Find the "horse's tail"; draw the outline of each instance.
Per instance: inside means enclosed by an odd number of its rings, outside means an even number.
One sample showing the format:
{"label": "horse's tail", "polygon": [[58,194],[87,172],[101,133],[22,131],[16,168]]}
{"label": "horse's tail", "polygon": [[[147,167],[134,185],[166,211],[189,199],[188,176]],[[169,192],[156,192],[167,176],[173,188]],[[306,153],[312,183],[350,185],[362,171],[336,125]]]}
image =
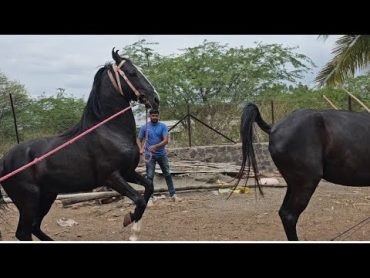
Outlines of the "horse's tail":
{"label": "horse's tail", "polygon": [[253,134],[253,123],[256,122],[261,129],[266,133],[270,134],[271,130],[271,126],[264,121],[261,116],[260,112],[258,108],[255,104],[251,103],[247,103],[243,110],[241,121],[240,131],[242,142],[242,163],[241,168],[237,176],[237,179],[234,190],[237,187],[244,174],[246,163],[248,160],[247,177],[246,184],[249,177],[250,171],[250,166],[252,166],[255,177],[256,184],[262,196],[263,196],[263,192],[259,180],[259,174],[253,146],[252,142]]}
{"label": "horse's tail", "polygon": [[[6,204],[3,196],[1,191],[1,187],[0,188],[0,209],[4,207],[5,203]],[[4,165],[3,159],[0,159],[0,177],[4,176],[3,175],[3,171]],[[0,185],[1,186],[1,182]]]}
{"label": "horse's tail", "polygon": [[[6,221],[3,216],[2,211],[2,210],[7,208],[7,205],[2,194],[1,186],[1,182],[0,185],[0,218],[3,222],[7,222]],[[3,159],[0,158],[0,179],[3,175],[4,169],[4,163]],[[2,234],[0,229],[0,241],[2,241]]]}

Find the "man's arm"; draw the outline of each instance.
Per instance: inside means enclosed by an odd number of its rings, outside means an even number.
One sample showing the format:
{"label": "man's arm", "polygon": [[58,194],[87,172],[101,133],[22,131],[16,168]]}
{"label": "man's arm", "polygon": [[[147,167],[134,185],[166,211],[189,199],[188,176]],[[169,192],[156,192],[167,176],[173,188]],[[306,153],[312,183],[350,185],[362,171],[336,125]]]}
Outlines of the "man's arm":
{"label": "man's arm", "polygon": [[164,136],[164,138],[161,142],[150,147],[149,150],[154,153],[158,148],[164,146],[168,144],[169,140],[169,136]]}
{"label": "man's arm", "polygon": [[144,136],[144,129],[142,126],[139,132],[139,134],[136,141],[139,148],[140,155],[141,154],[145,153],[144,152],[144,141],[145,143]]}
{"label": "man's arm", "polygon": [[138,144],[140,154],[143,154],[144,152],[144,140],[142,139],[137,138],[137,146]]}

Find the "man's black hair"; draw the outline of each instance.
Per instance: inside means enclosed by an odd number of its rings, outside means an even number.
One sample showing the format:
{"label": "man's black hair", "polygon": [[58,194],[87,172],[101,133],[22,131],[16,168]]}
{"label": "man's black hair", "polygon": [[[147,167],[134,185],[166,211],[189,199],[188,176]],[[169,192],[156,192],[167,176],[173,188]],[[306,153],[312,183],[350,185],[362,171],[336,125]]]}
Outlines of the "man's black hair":
{"label": "man's black hair", "polygon": [[150,109],[149,114],[159,114],[159,110],[155,109]]}

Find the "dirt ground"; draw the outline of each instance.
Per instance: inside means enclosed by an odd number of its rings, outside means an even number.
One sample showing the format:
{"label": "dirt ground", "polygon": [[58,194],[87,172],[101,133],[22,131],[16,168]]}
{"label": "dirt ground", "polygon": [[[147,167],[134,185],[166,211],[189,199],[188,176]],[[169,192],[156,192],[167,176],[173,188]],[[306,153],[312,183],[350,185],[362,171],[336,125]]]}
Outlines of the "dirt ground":
{"label": "dirt ground", "polygon": [[[253,189],[243,194],[233,194],[230,199],[226,200],[228,194],[220,193],[217,189],[198,191],[178,191],[178,196],[182,198],[181,202],[173,202],[168,198],[158,199],[152,207],[148,207],[143,217],[142,230],[139,236],[139,241],[285,241],[286,237],[278,213],[279,209],[286,191],[286,187],[264,187],[265,198],[258,196]],[[370,216],[370,187],[346,187],[323,182],[319,186],[306,209],[301,216],[297,228],[299,239],[306,241],[328,241]],[[134,208],[131,201],[125,198],[108,204],[99,204],[95,201],[75,204],[64,209],[60,203],[55,203],[43,223],[43,230],[56,241],[128,241],[131,231],[131,226],[123,228],[122,223],[124,215]],[[0,218],[3,241],[12,241],[16,240],[14,235],[18,219],[18,210],[10,203],[8,210],[4,211]],[[370,220],[363,225],[336,239],[348,241],[370,241]],[[71,219],[78,223],[70,227],[62,227],[57,222],[61,220]],[[174,184],[185,184],[196,181],[190,179],[176,178]]]}

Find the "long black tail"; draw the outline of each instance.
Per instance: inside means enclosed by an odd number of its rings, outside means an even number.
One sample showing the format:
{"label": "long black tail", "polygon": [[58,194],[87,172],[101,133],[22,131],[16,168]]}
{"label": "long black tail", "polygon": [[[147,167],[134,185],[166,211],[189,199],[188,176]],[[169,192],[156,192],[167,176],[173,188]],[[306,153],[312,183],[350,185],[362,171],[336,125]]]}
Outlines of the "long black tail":
{"label": "long black tail", "polygon": [[[0,209],[4,207],[4,204],[6,204],[1,191],[1,188],[0,189]],[[3,175],[3,161],[4,160],[0,159],[0,177],[4,176]],[[0,182],[0,187],[1,187],[1,183]]]}
{"label": "long black tail", "polygon": [[237,187],[244,174],[247,162],[248,162],[247,173],[247,179],[245,183],[246,184],[250,174],[250,166],[252,166],[255,177],[256,184],[262,196],[263,196],[263,192],[259,180],[259,174],[253,146],[252,142],[253,136],[253,123],[256,122],[261,129],[265,132],[269,134],[271,130],[271,126],[265,122],[262,118],[258,108],[255,104],[251,103],[247,103],[243,110],[241,121],[240,131],[242,142],[242,163],[241,168],[237,176],[237,179],[234,190]]}
{"label": "long black tail", "polygon": [[[0,219],[3,223],[7,223],[9,224],[4,217],[3,210],[8,208],[8,207],[5,201],[1,191],[1,182],[0,184]],[[0,179],[4,174],[4,164],[3,159],[0,158]],[[0,231],[0,241],[2,241],[2,237],[1,230]]]}

